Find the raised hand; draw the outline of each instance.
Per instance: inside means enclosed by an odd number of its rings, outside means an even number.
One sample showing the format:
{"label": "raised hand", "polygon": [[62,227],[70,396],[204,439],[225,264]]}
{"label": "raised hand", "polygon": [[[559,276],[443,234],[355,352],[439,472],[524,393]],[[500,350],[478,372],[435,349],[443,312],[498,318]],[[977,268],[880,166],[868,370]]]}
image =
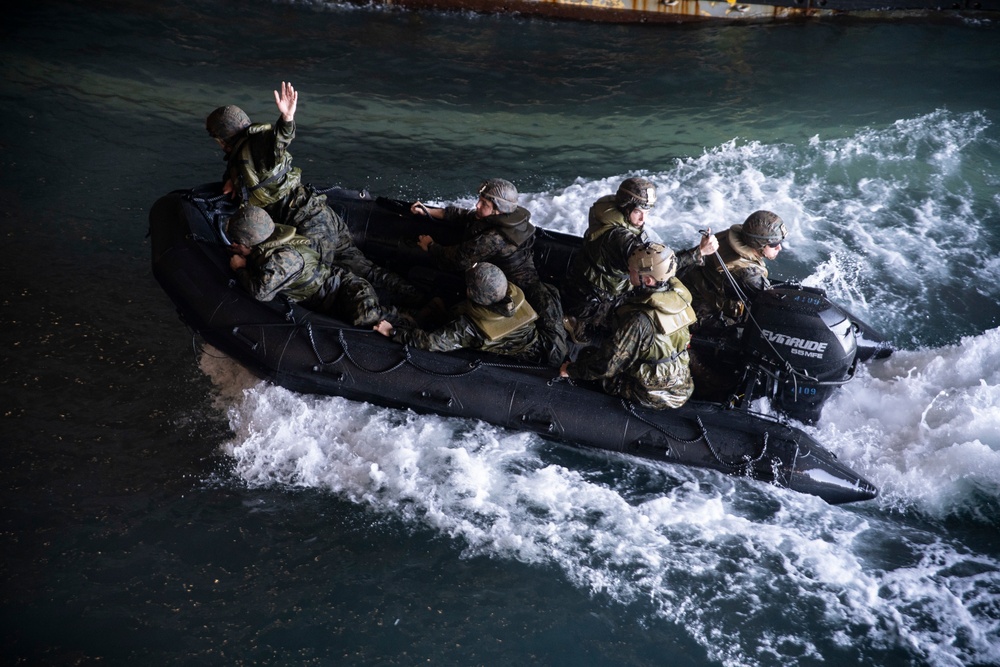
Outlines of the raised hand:
{"label": "raised hand", "polygon": [[280,91],[274,91],[275,101],[283,120],[287,122],[292,122],[296,111],[298,94],[295,90],[291,83],[287,83],[282,81]]}

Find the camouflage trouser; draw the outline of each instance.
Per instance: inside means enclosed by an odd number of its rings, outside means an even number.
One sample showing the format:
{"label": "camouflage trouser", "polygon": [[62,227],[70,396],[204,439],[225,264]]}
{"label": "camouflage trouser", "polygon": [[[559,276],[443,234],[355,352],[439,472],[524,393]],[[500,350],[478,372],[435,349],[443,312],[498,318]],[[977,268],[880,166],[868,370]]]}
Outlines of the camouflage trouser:
{"label": "camouflage trouser", "polygon": [[553,367],[559,367],[567,355],[566,329],[563,323],[563,309],[558,293],[555,288],[539,281],[522,287],[527,301],[535,310],[538,315],[536,324],[545,352],[543,356],[543,363]]}
{"label": "camouflage trouser", "polygon": [[649,408],[658,409],[681,407],[690,397],[695,389],[686,354],[681,358],[658,365],[657,374],[645,380],[636,375],[626,374],[604,381],[604,388],[609,393],[615,394]]}
{"label": "camouflage trouser", "polygon": [[396,324],[399,315],[395,309],[381,305],[374,289],[369,282],[342,268],[332,267],[329,277],[316,295],[302,304],[310,308],[345,321],[357,327],[372,327],[384,318]]}
{"label": "camouflage trouser", "polygon": [[327,205],[325,196],[316,194],[303,187],[291,198],[282,212],[287,217],[287,223],[295,227],[298,233],[310,239],[312,247],[320,253],[323,263],[335,267],[340,267],[365,280],[376,289],[382,300],[388,303],[409,308],[418,308],[426,304],[428,297],[421,291],[398,275],[380,267],[366,257],[354,244],[350,229],[341,217]]}
{"label": "camouflage trouser", "polygon": [[429,299],[425,293],[395,273],[384,269],[370,260],[356,247],[352,245],[341,250],[334,261],[334,265],[342,267],[370,282],[388,303],[406,308],[419,308],[425,305]]}
{"label": "camouflage trouser", "polygon": [[287,198],[266,208],[275,221],[295,227],[299,234],[309,239],[314,250],[320,253],[322,262],[329,265],[333,263],[338,253],[353,244],[350,232],[346,224],[326,203],[326,197],[315,193],[304,187],[300,187]]}

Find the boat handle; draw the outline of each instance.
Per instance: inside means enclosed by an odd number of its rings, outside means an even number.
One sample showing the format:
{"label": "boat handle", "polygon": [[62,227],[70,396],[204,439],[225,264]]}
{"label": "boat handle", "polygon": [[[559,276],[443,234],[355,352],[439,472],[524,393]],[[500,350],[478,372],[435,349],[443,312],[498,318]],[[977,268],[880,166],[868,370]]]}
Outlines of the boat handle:
{"label": "boat handle", "polygon": [[240,327],[234,327],[232,331],[233,335],[244,342],[251,350],[256,350],[259,344],[259,341],[255,341],[251,339],[245,335],[241,332]]}
{"label": "boat handle", "polygon": [[543,420],[532,420],[529,415],[526,414],[521,416],[521,421],[523,424],[541,427],[541,430],[548,433],[554,433],[556,430],[556,426],[554,422],[550,420],[549,421]]}
{"label": "boat handle", "polygon": [[425,399],[432,398],[438,398],[438,400],[442,401],[446,407],[453,407],[454,403],[454,397],[440,398],[436,397],[430,392],[425,390],[420,392],[420,396]]}

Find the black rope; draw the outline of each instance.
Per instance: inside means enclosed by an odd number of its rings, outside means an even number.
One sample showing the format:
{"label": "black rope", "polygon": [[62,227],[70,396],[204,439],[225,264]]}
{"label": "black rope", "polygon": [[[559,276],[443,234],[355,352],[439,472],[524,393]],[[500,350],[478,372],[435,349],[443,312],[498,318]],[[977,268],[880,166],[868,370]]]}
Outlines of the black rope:
{"label": "black rope", "polygon": [[695,417],[702,428],[705,441],[708,448],[713,457],[723,466],[734,469],[755,464],[762,460],[767,452],[769,436],[769,431],[763,431],[763,444],[759,455],[755,458],[751,458],[744,456],[742,461],[738,463],[731,463],[724,461],[712,443],[707,432],[702,424],[700,417]]}
{"label": "black rope", "polygon": [[509,363],[486,361],[481,361],[479,365],[495,368],[522,370],[539,370],[540,366],[537,364],[524,363],[526,364]]}
{"label": "black rope", "polygon": [[637,412],[633,403],[625,399],[621,399],[621,404],[627,412],[640,421],[652,427],[669,438],[678,442],[688,444],[692,444],[702,439],[707,439],[707,432],[700,420],[700,418],[696,418],[702,434],[690,439],[682,438],[666,430],[658,424],[647,419]]}
{"label": "black rope", "polygon": [[[325,366],[335,364],[341,361],[347,355],[346,347],[342,346],[340,355],[335,359],[331,361],[324,360],[318,349],[315,339],[313,329],[311,322],[306,322],[305,326],[308,339],[314,354],[317,360],[321,366]],[[341,343],[343,340],[342,335],[340,337]]]}
{"label": "black rope", "polygon": [[191,201],[202,202],[209,205],[213,205],[229,196],[227,193],[224,192],[212,197],[199,196],[192,193],[189,195]]}
{"label": "black rope", "polygon": [[469,363],[469,370],[452,373],[445,373],[432,370],[421,366],[412,360],[411,349],[408,345],[404,345],[404,362],[408,363],[416,369],[427,374],[439,377],[445,377],[449,378],[456,377],[463,377],[471,374],[477,371],[485,364],[480,360],[475,360]]}
{"label": "black rope", "polygon": [[622,398],[621,403],[627,412],[642,422],[652,427],[670,439],[687,444],[694,444],[700,440],[704,441],[710,453],[720,465],[733,469],[752,465],[761,461],[766,454],[768,446],[769,432],[764,430],[763,437],[763,445],[759,454],[753,458],[745,456],[738,464],[725,461],[712,443],[707,429],[704,425],[700,416],[696,415],[695,419],[701,432],[699,436],[689,439],[682,438],[666,430],[657,424],[645,418],[636,410],[634,404]]}
{"label": "black rope", "polygon": [[380,375],[394,371],[403,366],[408,361],[405,356],[400,362],[389,368],[382,370],[374,370],[363,366],[355,360],[351,354],[344,336],[344,328],[338,329],[338,340],[342,348],[344,354],[354,365],[360,369],[373,374]]}

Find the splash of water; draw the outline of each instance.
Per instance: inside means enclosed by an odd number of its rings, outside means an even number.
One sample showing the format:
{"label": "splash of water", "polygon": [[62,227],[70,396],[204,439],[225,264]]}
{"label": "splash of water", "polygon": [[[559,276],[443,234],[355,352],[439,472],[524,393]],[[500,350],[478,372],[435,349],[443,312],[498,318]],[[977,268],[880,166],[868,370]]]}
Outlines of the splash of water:
{"label": "splash of water", "polygon": [[[958,305],[945,302],[940,290],[970,278],[970,267],[977,270],[973,293],[996,294],[978,278],[996,271],[989,218],[1000,219],[997,199],[982,201],[956,185],[956,174],[968,171],[969,150],[989,125],[977,114],[934,113],[879,132],[861,132],[850,140],[813,140],[805,147],[728,143],[649,176],[661,192],[653,229],[678,248],[695,244],[700,228],[722,229],[758,208],[772,208],[792,230],[780,266],[797,278],[818,286],[912,348],[869,366],[828,403],[814,435],[883,489],[879,499],[860,507],[830,507],[817,498],[708,473],[601,454],[587,464],[532,435],[508,432],[482,423],[424,416],[331,398],[298,395],[242,377],[228,361],[205,354],[202,366],[219,387],[234,435],[225,446],[237,476],[250,485],[306,487],[337,495],[384,515],[439,531],[473,553],[558,567],[576,586],[677,623],[724,665],[790,664],[844,656],[847,661],[877,663],[889,654],[933,665],[1000,664],[1000,562],[938,537],[927,525],[959,518],[995,528],[1000,485],[1000,330],[975,318],[973,335],[958,336],[969,325]],[[522,196],[540,226],[580,234],[591,201],[616,189],[621,175],[595,181],[578,180],[556,191]],[[957,344],[928,345],[927,340],[958,338]]]}
{"label": "splash of water", "polygon": [[[250,485],[304,487],[334,494],[419,527],[429,527],[457,541],[469,555],[486,555],[557,567],[577,586],[625,605],[653,605],[653,614],[681,625],[718,660],[727,665],[787,663],[847,648],[868,656],[900,647],[942,666],[990,656],[996,660],[997,621],[987,612],[1000,602],[1000,564],[873,512],[831,507],[814,498],[713,474],[603,455],[592,465],[569,467],[552,446],[532,435],[507,432],[479,422],[423,416],[338,399],[299,395],[261,383],[239,390],[241,398],[227,407],[234,438],[224,446],[239,477]],[[862,422],[850,432],[845,426],[857,417],[848,413],[819,431],[833,438],[846,460],[869,465],[889,489],[878,506],[895,510],[908,503],[935,517],[973,490],[964,478],[983,483],[996,483],[998,451],[950,444],[955,424],[925,428],[921,442],[912,446],[904,434],[885,446],[885,431],[895,432],[893,423]],[[896,400],[928,390],[933,369],[885,380],[903,385]],[[209,357],[204,366],[231,396],[235,387],[224,385],[236,376],[224,360]],[[906,467],[929,451],[940,451],[952,466],[937,470],[932,456],[918,471]],[[817,627],[829,628],[830,645],[822,644]],[[995,336],[969,345],[987,348],[996,343]],[[864,401],[864,390],[837,402]],[[949,647],[944,638],[965,637]],[[983,420],[969,429],[989,428]],[[922,423],[937,423],[929,412]]]}
{"label": "splash of water", "polygon": [[825,418],[814,435],[847,458],[882,489],[882,502],[895,506],[913,506],[937,519],[956,513],[976,513],[981,498],[1000,498],[1000,395],[1000,329],[993,329],[979,336],[965,337],[959,344],[941,348],[897,352],[892,358],[863,369],[859,377],[834,396],[824,409]]}

